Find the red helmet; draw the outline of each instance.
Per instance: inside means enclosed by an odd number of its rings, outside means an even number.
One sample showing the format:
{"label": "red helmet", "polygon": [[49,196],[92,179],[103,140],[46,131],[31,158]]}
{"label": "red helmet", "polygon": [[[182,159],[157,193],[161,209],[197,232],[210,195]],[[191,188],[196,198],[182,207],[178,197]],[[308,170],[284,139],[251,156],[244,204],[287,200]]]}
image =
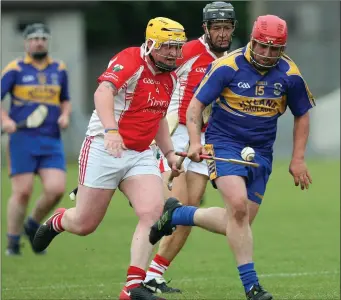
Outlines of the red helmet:
{"label": "red helmet", "polygon": [[[257,66],[263,68],[270,68],[276,65],[283,53],[286,46],[287,38],[287,25],[285,21],[278,17],[274,15],[267,15],[263,16],[259,16],[255,22],[252,30],[251,37],[251,54],[252,62]],[[268,47],[266,48],[273,50],[269,52],[276,53],[273,55],[266,55],[254,52],[254,50],[256,43],[261,44],[263,48]],[[263,64],[258,61],[256,57],[265,60],[271,60],[272,64]]]}

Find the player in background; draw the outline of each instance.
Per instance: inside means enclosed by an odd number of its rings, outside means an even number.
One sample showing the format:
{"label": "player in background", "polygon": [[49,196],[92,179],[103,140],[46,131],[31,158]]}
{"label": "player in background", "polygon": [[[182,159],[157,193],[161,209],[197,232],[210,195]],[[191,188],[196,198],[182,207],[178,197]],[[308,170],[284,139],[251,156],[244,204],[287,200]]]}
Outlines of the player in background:
{"label": "player in background", "polygon": [[[1,99],[4,100],[6,94],[10,93],[10,113],[1,108],[1,117],[2,129],[9,134],[8,156],[9,160],[9,174],[11,178],[12,194],[9,200],[7,210],[7,232],[8,242],[6,255],[20,255],[20,237],[24,227],[24,232],[28,237],[31,244],[40,223],[60,200],[65,190],[65,172],[66,164],[60,130],[68,127],[71,110],[68,87],[68,76],[64,62],[57,61],[48,56],[48,42],[50,38],[50,31],[45,24],[33,24],[26,27],[24,31],[26,57],[22,59],[17,59],[9,63],[2,72],[1,85]],[[41,126],[37,128],[16,130],[16,123],[26,119],[41,103],[48,107],[48,116]],[[28,202],[32,193],[35,175],[39,175],[43,186],[43,193],[37,202],[28,218],[24,223]]]}
{"label": "player in background", "polygon": [[145,43],[140,47],[130,47],[120,52],[111,59],[107,69],[98,79],[99,85],[94,95],[95,109],[90,120],[79,158],[79,180],[76,207],[70,209],[60,208],[39,228],[34,240],[34,246],[40,251],[48,247],[53,238],[64,231],[83,236],[90,234],[96,230],[105,215],[111,199],[118,187],[123,192],[132,205],[139,220],[131,244],[131,259],[126,282],[119,299],[160,299],[152,294],[143,284],[147,268],[153,248],[148,239],[150,228],[161,215],[164,203],[162,179],[157,161],[150,147],[153,138],[167,158],[168,164],[178,176],[180,171],[176,167],[177,157],[174,153],[173,145],[170,137],[166,114],[176,82],[175,68],[177,59],[182,57],[182,47],[187,39],[182,25],[167,18],[158,17],[150,20],[147,25]]}
{"label": "player in background", "polygon": [[[194,161],[200,162],[200,153],[207,153],[218,157],[240,159],[241,150],[247,145],[255,149],[256,155],[254,160],[261,167],[253,168],[211,160],[209,164],[210,179],[214,187],[220,191],[227,209],[217,208],[198,209],[197,207],[183,206],[174,198],[169,198],[166,202],[163,216],[152,228],[149,239],[153,245],[164,235],[171,234],[176,225],[192,226],[197,225],[210,231],[225,234],[236,261],[240,277],[246,293],[247,299],[260,300],[272,299],[272,295],[265,290],[259,283],[253,260],[253,240],[250,226],[256,215],[263,198],[268,180],[272,170],[273,146],[276,136],[278,118],[283,114],[288,106],[294,116],[294,134],[292,158],[289,169],[296,186],[300,185],[302,190],[307,189],[312,181],[304,159],[309,132],[309,111],[315,104],[314,99],[296,64],[284,53],[287,40],[287,26],[285,21],[274,15],[259,16],[254,24],[250,41],[248,45],[214,62],[198,88],[189,106],[187,113],[187,123],[190,139],[190,148],[187,155]],[[212,114],[205,134],[206,144],[204,148],[201,143],[201,114],[204,108],[213,102]]]}
{"label": "player in background", "polygon": [[[185,151],[186,146],[189,142],[189,138],[186,126],[186,111],[194,93],[194,89],[200,82],[204,75],[208,65],[218,58],[223,56],[230,48],[232,40],[232,36],[237,22],[234,9],[230,3],[222,2],[214,2],[206,5],[203,9],[203,26],[204,34],[198,39],[186,43],[183,48],[183,58],[177,62],[180,66],[176,71],[178,78],[176,87],[174,91],[170,105],[168,109],[168,113],[178,112],[179,118],[179,125],[172,137],[172,140],[176,151]],[[205,190],[208,179],[208,169],[205,161],[198,163],[192,162],[189,158],[185,159],[184,164],[185,173],[174,179],[174,185],[171,193],[167,187],[167,182],[171,172],[166,160],[161,155],[160,166],[162,174],[165,187],[164,187],[166,199],[171,196],[176,197],[185,205],[199,206]],[[147,272],[145,283],[151,290],[161,293],[166,293],[179,292],[181,290],[169,287],[163,277],[164,272],[166,271],[172,261],[184,245],[191,230],[191,227],[179,227],[173,235],[166,237],[161,241],[158,251],[151,264]],[[201,134],[201,140],[204,145],[204,128]]]}

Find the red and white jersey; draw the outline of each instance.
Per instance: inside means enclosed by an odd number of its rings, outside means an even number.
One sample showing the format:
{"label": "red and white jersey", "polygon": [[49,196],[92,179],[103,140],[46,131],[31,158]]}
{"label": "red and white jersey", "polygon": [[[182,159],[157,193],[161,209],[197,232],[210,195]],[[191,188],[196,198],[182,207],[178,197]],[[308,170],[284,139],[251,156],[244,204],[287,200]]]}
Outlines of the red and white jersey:
{"label": "red and white jersey", "polygon": [[[176,82],[176,73],[156,73],[152,67],[147,61],[144,56],[144,44],[140,47],[131,47],[124,50],[113,57],[109,63],[107,70],[98,78],[98,83],[105,81],[111,82],[119,92],[114,98],[114,111],[113,113],[118,124],[119,132],[123,139],[125,145],[129,149],[141,152],[149,148],[150,144],[155,137],[159,127],[159,122],[166,114]],[[104,134],[104,129],[95,109],[88,125],[87,135],[93,136]]]}
{"label": "red and white jersey", "polygon": [[210,51],[209,46],[205,43],[204,36],[197,39],[186,43],[182,48],[183,58],[177,62],[181,64],[175,72],[178,78],[177,82],[168,111],[168,113],[178,111],[180,123],[186,125],[186,112],[190,102],[194,94],[193,90],[201,81],[205,74],[208,65],[217,59],[216,55]]}

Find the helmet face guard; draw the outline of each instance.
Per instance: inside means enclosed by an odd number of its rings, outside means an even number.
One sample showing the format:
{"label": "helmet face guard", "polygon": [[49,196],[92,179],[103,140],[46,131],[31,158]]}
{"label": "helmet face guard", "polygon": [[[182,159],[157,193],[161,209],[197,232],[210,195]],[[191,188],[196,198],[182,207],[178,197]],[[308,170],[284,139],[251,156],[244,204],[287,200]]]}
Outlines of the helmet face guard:
{"label": "helmet face guard", "polygon": [[[153,41],[152,45],[148,50],[147,43],[146,43],[145,47],[145,51],[146,55],[148,55],[159,70],[167,72],[175,70],[177,68],[176,64],[176,60],[182,58],[182,47],[184,44],[184,42],[179,42],[171,41],[163,43],[161,43],[159,47],[155,49],[155,41]],[[156,58],[160,56],[162,60],[165,60],[174,61],[174,64],[168,64],[161,61]],[[152,50],[154,50],[154,55],[151,54]],[[170,55],[171,52],[175,53],[175,55]],[[167,54],[163,53],[168,53],[168,56]]]}
{"label": "helmet face guard", "polygon": [[[40,38],[45,40],[49,40],[51,36],[49,28],[44,24],[39,23],[35,23],[35,24],[28,25],[25,29],[23,33],[25,40],[38,39]],[[43,51],[36,51],[29,53],[34,59],[41,60],[45,58],[47,56],[48,52],[47,50]]]}
{"label": "helmet face guard", "polygon": [[287,26],[285,21],[276,16],[272,15],[267,15],[258,17],[254,24],[253,29],[251,35],[250,50],[250,54],[251,62],[259,69],[268,69],[273,67],[277,65],[279,61],[283,54],[286,47],[287,37]]}
{"label": "helmet face guard", "polygon": [[[283,54],[286,47],[285,45],[275,45],[270,41],[266,43],[252,38],[251,41],[250,48],[251,56],[250,56],[252,63],[261,69],[268,69],[273,67],[277,65],[279,61]],[[260,54],[255,52],[254,49],[258,44],[262,49],[263,53],[268,53],[269,55]]]}
{"label": "helmet face guard", "polygon": [[[212,2],[214,3],[207,4],[203,10],[203,21],[205,33],[205,39],[209,46],[212,51],[220,53],[224,52],[230,49],[232,40],[232,35],[234,30],[237,23],[235,13],[233,6],[229,3],[223,2]],[[211,35],[209,31],[215,23],[232,23],[233,28],[229,29],[222,28],[221,34],[223,35],[225,30],[232,30],[232,32],[228,33],[230,36],[229,41],[227,46],[220,46],[213,43]]]}
{"label": "helmet face guard", "polygon": [[[144,50],[144,54],[149,56],[152,61],[159,70],[165,72],[173,71],[177,67],[175,63],[177,59],[182,58],[182,47],[187,40],[183,26],[179,23],[169,19],[165,18],[156,18],[149,21],[146,32],[146,41]],[[147,45],[150,40],[153,43],[149,46]],[[165,63],[168,59],[171,63],[169,64]],[[158,61],[157,57],[162,58]]]}

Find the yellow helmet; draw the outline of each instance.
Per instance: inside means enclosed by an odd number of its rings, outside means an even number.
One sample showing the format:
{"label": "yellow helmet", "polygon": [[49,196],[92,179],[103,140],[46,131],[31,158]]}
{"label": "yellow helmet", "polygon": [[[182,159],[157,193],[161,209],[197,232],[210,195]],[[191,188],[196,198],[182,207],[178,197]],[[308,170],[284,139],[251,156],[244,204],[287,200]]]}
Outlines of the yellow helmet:
{"label": "yellow helmet", "polygon": [[146,41],[151,40],[153,41],[155,49],[159,49],[163,43],[177,43],[184,44],[187,40],[184,28],[181,24],[168,18],[162,17],[158,17],[150,20],[147,25],[146,32]]}

